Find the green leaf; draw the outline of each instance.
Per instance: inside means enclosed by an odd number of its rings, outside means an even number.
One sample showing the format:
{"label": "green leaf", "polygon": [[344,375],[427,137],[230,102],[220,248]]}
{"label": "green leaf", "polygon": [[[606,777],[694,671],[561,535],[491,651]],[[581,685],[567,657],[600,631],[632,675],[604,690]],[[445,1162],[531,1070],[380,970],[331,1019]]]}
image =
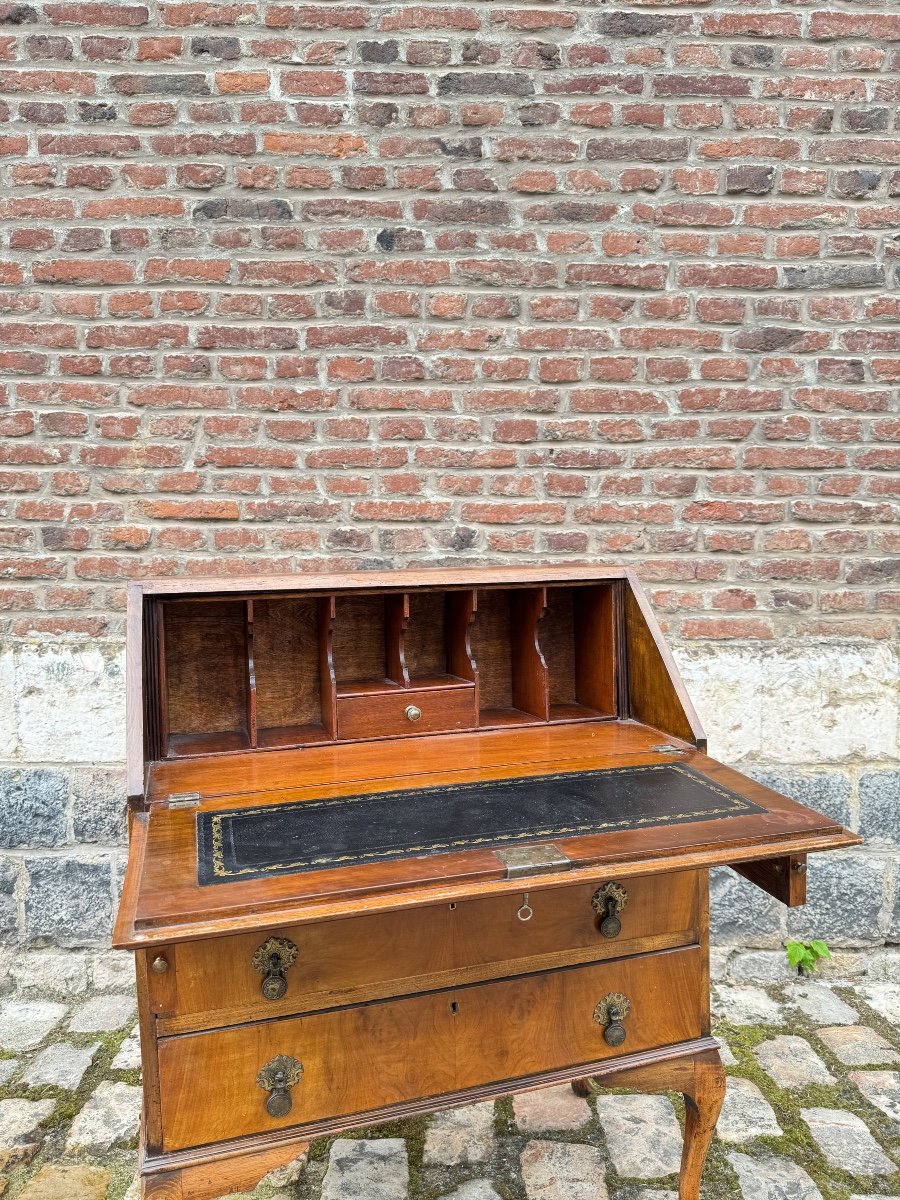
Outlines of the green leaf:
{"label": "green leaf", "polygon": [[824,941],[816,939],[809,943],[810,948],[818,958],[830,959],[832,955],[827,945]]}
{"label": "green leaf", "polygon": [[786,950],[789,963],[791,967],[797,967],[804,959],[807,953],[806,948],[799,942],[793,941],[787,943]]}

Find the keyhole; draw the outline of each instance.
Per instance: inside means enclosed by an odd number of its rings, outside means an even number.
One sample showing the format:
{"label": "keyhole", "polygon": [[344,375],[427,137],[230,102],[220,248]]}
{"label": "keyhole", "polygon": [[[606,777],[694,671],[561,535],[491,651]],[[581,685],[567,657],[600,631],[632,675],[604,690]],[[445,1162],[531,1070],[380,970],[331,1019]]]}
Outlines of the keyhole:
{"label": "keyhole", "polygon": [[457,906],[458,905],[454,902],[453,902],[449,904],[449,909],[452,911],[456,910]]}
{"label": "keyhole", "polygon": [[450,1003],[450,1010],[452,1015],[457,1015],[459,1007],[457,1002],[454,1001]]}

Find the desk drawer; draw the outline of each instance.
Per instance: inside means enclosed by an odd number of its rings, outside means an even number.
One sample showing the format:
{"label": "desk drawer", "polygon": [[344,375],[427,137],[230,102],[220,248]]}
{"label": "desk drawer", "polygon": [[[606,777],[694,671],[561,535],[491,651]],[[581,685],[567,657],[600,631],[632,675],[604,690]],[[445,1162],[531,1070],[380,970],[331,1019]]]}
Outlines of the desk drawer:
{"label": "desk drawer", "polygon": [[[707,1024],[701,949],[691,948],[566,969],[220,1031],[164,1039],[159,1042],[160,1084],[165,1151],[399,1106],[430,1097],[534,1075],[688,1040],[699,1036]],[[302,1076],[280,1099],[289,1109],[266,1111],[271,1094],[257,1082],[258,1073],[279,1057],[302,1064]],[[597,1006],[611,995],[625,996],[629,1010],[621,1022],[625,1040],[609,1046],[596,1016]]]}
{"label": "desk drawer", "polygon": [[339,696],[337,700],[337,738],[342,739],[360,739],[421,734],[474,728],[478,723],[474,687],[463,686],[405,690],[395,692]]}
{"label": "desk drawer", "polygon": [[[163,975],[150,971],[151,1005],[165,1034],[256,1020],[445,986],[689,944],[697,940],[705,873],[681,872],[622,880],[627,902],[617,916],[622,926],[616,937],[603,936],[593,898],[603,886],[616,883],[615,877],[528,892],[532,916],[525,922],[519,916],[528,882],[523,880],[522,891],[440,905],[178,944],[162,951],[169,968]],[[270,937],[287,941],[297,956],[283,977],[286,989],[282,998],[267,999],[262,991],[265,978],[258,953]]]}

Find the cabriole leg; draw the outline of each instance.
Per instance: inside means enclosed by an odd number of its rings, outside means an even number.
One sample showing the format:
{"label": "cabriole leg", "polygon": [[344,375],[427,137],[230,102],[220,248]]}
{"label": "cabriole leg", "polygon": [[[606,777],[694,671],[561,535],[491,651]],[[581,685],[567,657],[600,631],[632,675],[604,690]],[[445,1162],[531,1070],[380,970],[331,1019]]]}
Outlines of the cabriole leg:
{"label": "cabriole leg", "polygon": [[594,1087],[625,1088],[647,1093],[681,1091],[685,1101],[686,1117],[680,1177],[679,1200],[698,1200],[702,1173],[725,1095],[726,1077],[717,1050],[705,1050],[691,1057],[604,1074],[594,1078],[572,1080],[573,1091],[582,1096],[590,1095]]}
{"label": "cabriole leg", "polygon": [[726,1077],[717,1051],[694,1060],[693,1087],[681,1089],[684,1097],[686,1112],[684,1144],[680,1177],[679,1200],[698,1200],[702,1173],[725,1095]]}

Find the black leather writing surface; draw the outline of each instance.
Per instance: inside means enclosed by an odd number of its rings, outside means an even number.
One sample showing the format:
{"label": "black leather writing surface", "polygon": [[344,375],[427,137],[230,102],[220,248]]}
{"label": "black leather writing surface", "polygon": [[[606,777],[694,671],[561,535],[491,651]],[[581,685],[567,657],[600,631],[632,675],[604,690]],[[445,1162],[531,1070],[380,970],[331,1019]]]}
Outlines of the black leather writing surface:
{"label": "black leather writing surface", "polygon": [[198,878],[201,885],[477,849],[500,849],[523,843],[739,816],[766,811],[686,765],[663,764],[479,782],[395,791],[197,814]]}

